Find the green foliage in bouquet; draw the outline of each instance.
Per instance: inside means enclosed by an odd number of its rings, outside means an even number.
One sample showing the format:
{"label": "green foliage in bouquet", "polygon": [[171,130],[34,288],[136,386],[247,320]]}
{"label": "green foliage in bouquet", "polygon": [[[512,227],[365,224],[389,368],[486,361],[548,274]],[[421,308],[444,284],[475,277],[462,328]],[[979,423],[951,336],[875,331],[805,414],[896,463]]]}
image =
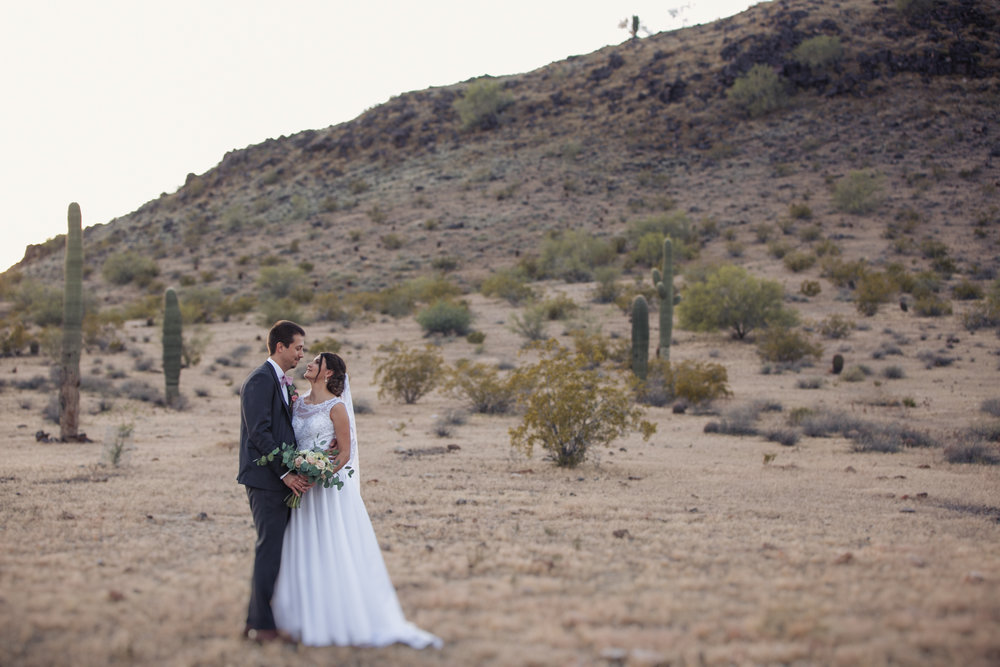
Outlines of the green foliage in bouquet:
{"label": "green foliage in bouquet", "polygon": [[536,363],[517,368],[512,375],[512,386],[518,387],[518,404],[524,410],[522,424],[509,430],[512,446],[530,456],[536,445],[547,451],[549,456],[558,466],[573,467],[584,461],[591,447],[604,446],[634,430],[639,430],[646,441],[655,431],[657,426],[643,418],[643,410],[635,405],[621,378],[600,367],[593,367],[592,358],[551,341],[533,346],[541,357]]}
{"label": "green foliage in bouquet", "polygon": [[[282,463],[288,469],[306,478],[310,483],[322,485],[326,489],[335,485],[339,491],[344,484],[340,477],[340,471],[334,472],[335,466],[334,462],[340,451],[335,449],[327,450],[322,449],[325,442],[320,442],[314,449],[299,449],[293,444],[283,443],[271,452],[260,457],[257,462],[260,467],[272,462],[280,455]],[[292,509],[299,508],[301,504],[301,497],[291,493],[285,498],[285,504]],[[348,477],[353,476],[354,470],[347,465],[340,469],[346,471]]]}

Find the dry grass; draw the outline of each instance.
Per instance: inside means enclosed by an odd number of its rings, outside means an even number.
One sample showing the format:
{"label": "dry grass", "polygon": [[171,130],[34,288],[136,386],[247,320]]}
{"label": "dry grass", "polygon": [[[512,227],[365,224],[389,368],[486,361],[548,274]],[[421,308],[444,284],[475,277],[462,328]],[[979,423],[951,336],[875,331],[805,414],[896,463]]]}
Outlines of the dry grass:
{"label": "dry grass", "polygon": [[[84,418],[84,430],[97,434],[124,420],[136,423],[135,449],[127,466],[97,468],[103,444],[35,444],[33,433],[43,426],[40,410],[22,411],[17,402],[31,390],[0,392],[3,413],[0,521],[4,546],[0,563],[0,664],[21,665],[133,663],[178,665],[273,664],[727,664],[820,663],[985,664],[1000,655],[995,629],[1000,613],[1000,468],[946,463],[940,449],[907,449],[897,454],[855,453],[843,438],[804,438],[790,448],[757,436],[735,437],[702,433],[711,415],[676,415],[667,407],[649,410],[660,431],[649,443],[628,437],[573,471],[512,453],[506,432],[518,417],[471,414],[444,439],[435,434],[435,421],[459,404],[436,392],[411,407],[378,401],[371,380],[376,346],[395,336],[419,338],[414,320],[384,320],[337,331],[358,394],[373,410],[359,417],[364,496],[407,617],[444,638],[444,650],[256,647],[237,637],[244,616],[254,535],[243,491],[235,482],[238,401],[219,368],[185,370],[181,389],[206,393],[181,414],[135,400],[118,399],[113,410]],[[951,351],[962,359],[948,368],[926,369],[913,355],[893,358],[908,370],[894,385],[923,403],[919,409],[878,406],[883,388],[829,380],[819,392],[797,390],[794,374],[762,376],[751,346],[715,336],[677,331],[673,358],[707,358],[710,349],[728,369],[735,398],[719,408],[764,396],[784,410],[759,412],[763,424],[780,424],[796,406],[836,405],[858,419],[897,420],[928,428],[978,418],[982,402],[995,395],[989,369],[964,360],[970,348]],[[481,361],[512,360],[521,340],[502,325],[506,303],[475,297],[469,300],[487,337]],[[255,342],[256,323],[212,324],[213,346],[223,350]],[[612,306],[588,306],[587,317],[624,336],[628,321]],[[878,347],[880,334],[870,330],[852,334],[858,358]],[[457,338],[442,347],[448,361],[472,356],[474,347]],[[236,384],[257,360],[252,355],[224,371]],[[38,363],[20,358],[17,375],[46,373]],[[581,303],[591,284],[558,287]],[[15,361],[0,359],[0,373],[9,378]],[[828,315],[831,306],[812,305],[811,317]],[[131,337],[141,342],[142,327],[129,323]],[[938,380],[955,389],[942,394]]]}

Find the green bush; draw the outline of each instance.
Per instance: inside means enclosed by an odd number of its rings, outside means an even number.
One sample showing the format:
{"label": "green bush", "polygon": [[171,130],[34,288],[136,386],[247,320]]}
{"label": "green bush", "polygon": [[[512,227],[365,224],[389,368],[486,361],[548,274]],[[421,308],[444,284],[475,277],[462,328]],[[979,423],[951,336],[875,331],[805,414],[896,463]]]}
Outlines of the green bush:
{"label": "green bush", "polygon": [[875,271],[868,271],[863,274],[857,284],[855,292],[855,305],[858,312],[863,315],[869,317],[876,314],[880,304],[886,303],[896,290],[894,285],[887,274]]}
{"label": "green bush", "polygon": [[833,202],[836,208],[842,212],[859,215],[871,213],[878,209],[881,205],[883,200],[883,188],[880,175],[873,171],[867,170],[856,170],[843,177],[835,184],[833,194]]}
{"label": "green bush", "polygon": [[585,282],[593,280],[594,272],[597,267],[608,265],[615,261],[616,253],[611,245],[585,232],[574,230],[553,234],[546,238],[542,243],[537,265],[539,277],[560,279],[569,282]]}
{"label": "green bush", "polygon": [[289,298],[277,299],[271,298],[261,302],[259,310],[260,316],[259,321],[262,326],[268,327],[278,320],[286,319],[304,324],[307,321],[301,305]]}
{"label": "green bush", "polygon": [[770,326],[759,334],[757,342],[758,353],[764,361],[777,362],[791,362],[798,361],[807,357],[818,359],[822,353],[822,347],[812,341],[804,332],[789,327],[779,326]]}
{"label": "green bush", "polygon": [[542,311],[546,319],[551,320],[564,320],[568,319],[580,309],[580,306],[571,298],[563,294],[559,294],[543,301],[538,306]]}
{"label": "green bush", "polygon": [[813,280],[804,280],[800,286],[800,293],[808,297],[813,297],[819,295],[822,290],[819,281]]}
{"label": "green bush", "polygon": [[916,315],[927,317],[934,317],[947,316],[953,314],[953,308],[951,302],[940,297],[934,294],[926,294],[916,299],[913,308]]}
{"label": "green bush", "polygon": [[854,322],[840,315],[835,314],[827,317],[819,323],[819,330],[822,335],[828,338],[837,339],[847,338],[855,327]]}
{"label": "green bush", "polygon": [[431,346],[427,346],[422,350],[408,347],[401,343],[396,342],[386,345],[380,345],[378,349],[380,355],[375,357],[375,374],[374,381],[380,385],[378,393],[380,398],[388,396],[409,404],[414,403],[433,389],[442,378],[444,362],[440,352]]}
{"label": "green bush", "polygon": [[797,273],[808,269],[815,265],[817,258],[814,253],[803,251],[795,251],[784,256],[783,261],[785,267],[791,271]]}
{"label": "green bush", "polygon": [[836,257],[828,257],[823,261],[822,266],[821,275],[830,280],[836,287],[846,287],[853,283],[857,283],[867,270],[864,260],[858,260],[851,262],[846,262]]}
{"label": "green bush", "polygon": [[455,100],[453,107],[458,114],[463,130],[472,130],[476,129],[487,130],[492,129],[498,126],[502,112],[515,102],[513,96],[503,90],[503,86],[500,81],[491,78],[483,77],[470,84],[466,89],[463,96]]}
{"label": "green bush", "polygon": [[758,117],[785,106],[787,99],[786,84],[772,67],[762,64],[755,64],[746,75],[737,78],[732,85],[726,92],[727,97],[732,105],[752,117]]}
{"label": "green bush", "polygon": [[546,322],[547,320],[544,309],[536,305],[532,307],[526,308],[522,314],[512,313],[510,320],[511,322],[510,327],[512,331],[522,336],[529,342],[542,340],[547,337],[546,330]]}
{"label": "green bush", "polygon": [[792,52],[792,59],[811,68],[823,68],[840,60],[843,55],[843,48],[839,38],[835,36],[825,35],[817,35],[801,42]]}
{"label": "green bush", "polygon": [[463,336],[469,332],[472,316],[467,304],[449,300],[441,299],[417,313],[416,319],[426,334],[438,333],[445,335],[453,334]]}
{"label": "green bush", "polygon": [[584,461],[590,448],[609,445],[613,440],[638,429],[646,440],[655,432],[655,425],[643,419],[642,410],[632,404],[629,393],[622,390],[622,379],[592,367],[590,358],[551,342],[539,347],[541,357],[536,363],[520,367],[511,374],[511,386],[519,389],[517,400],[523,411],[523,419],[520,425],[509,430],[512,446],[530,456],[536,446],[541,447],[558,466],[574,467]]}
{"label": "green bush", "polygon": [[783,290],[778,282],[754,277],[741,267],[725,265],[707,272],[704,282],[689,283],[677,308],[680,326],[686,329],[700,331],[711,331],[721,329],[732,329],[741,340],[752,330],[771,325],[791,326],[797,322],[797,314],[783,307]]}
{"label": "green bush", "polygon": [[261,269],[256,282],[263,298],[277,299],[294,298],[293,294],[305,284],[306,274],[299,267],[288,265],[277,265],[275,266],[266,266]]}
{"label": "green bush", "polygon": [[794,220],[807,220],[811,219],[813,214],[811,209],[806,203],[794,203],[789,206],[789,215]]}
{"label": "green bush", "polygon": [[134,283],[140,287],[148,287],[159,274],[159,268],[154,260],[131,251],[110,254],[102,264],[102,276],[110,283],[117,285],[126,285]]}
{"label": "green bush", "polygon": [[617,282],[622,272],[616,267],[610,266],[606,266],[595,269],[595,280],[597,284],[594,291],[593,298],[596,303],[613,303],[621,293],[621,288]]}
{"label": "green bush", "polygon": [[510,268],[500,270],[483,280],[480,286],[480,292],[485,296],[503,298],[513,305],[518,305],[534,298],[534,292],[527,282],[527,277],[521,268]]}
{"label": "green bush", "polygon": [[671,364],[674,392],[677,398],[682,398],[696,405],[702,404],[715,399],[733,395],[728,386],[728,374],[726,368],[720,364],[711,362],[702,362],[691,360]]}
{"label": "green bush", "polygon": [[958,300],[976,300],[984,297],[984,291],[982,287],[977,284],[970,281],[967,278],[953,286],[952,291],[953,297]]}
{"label": "green bush", "polygon": [[316,339],[315,340],[307,339],[309,354],[315,353],[317,354],[323,352],[338,353],[343,345],[340,342],[331,336],[327,336],[327,337]]}
{"label": "green bush", "polygon": [[506,414],[513,407],[516,393],[509,377],[504,377],[496,366],[482,363],[476,363],[460,360],[453,369],[448,371],[444,387],[445,391],[456,398],[468,400],[471,408],[474,412],[486,414]]}

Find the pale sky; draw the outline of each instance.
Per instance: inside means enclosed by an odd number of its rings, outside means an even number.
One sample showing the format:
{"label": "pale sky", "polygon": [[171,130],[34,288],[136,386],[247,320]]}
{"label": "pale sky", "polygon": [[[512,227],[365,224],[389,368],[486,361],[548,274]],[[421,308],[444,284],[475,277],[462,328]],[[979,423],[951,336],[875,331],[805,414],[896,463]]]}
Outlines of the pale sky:
{"label": "pale sky", "polygon": [[20,260],[28,243],[39,243],[66,231],[66,209],[71,200],[81,204],[84,227],[125,215],[162,194],[175,192],[189,172],[201,174],[218,164],[226,152],[281,136],[343,123],[403,92],[451,84],[485,74],[496,76],[527,72],[573,55],[586,54],[628,38],[618,22],[633,14],[653,33],[711,21],[741,11],[760,0],[687,0],[612,2],[608,0],[510,0],[491,4],[452,0],[405,2],[398,0],[299,0],[287,3],[270,0],[29,0],[5,3],[0,28],[0,144],[3,152],[0,173],[0,272]]}

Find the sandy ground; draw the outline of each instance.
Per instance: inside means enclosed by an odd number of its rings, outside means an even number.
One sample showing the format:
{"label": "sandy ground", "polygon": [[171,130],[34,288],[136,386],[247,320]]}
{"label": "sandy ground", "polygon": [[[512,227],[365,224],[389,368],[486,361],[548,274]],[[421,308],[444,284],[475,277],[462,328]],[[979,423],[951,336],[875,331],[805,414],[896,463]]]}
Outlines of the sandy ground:
{"label": "sandy ground", "polygon": [[[407,618],[444,638],[443,650],[258,646],[240,639],[255,537],[243,489],[235,483],[238,431],[236,386],[263,357],[260,325],[247,321],[213,325],[206,360],[182,374],[182,390],[192,405],[180,413],[117,397],[110,411],[91,415],[97,396],[84,394],[82,427],[97,443],[36,444],[36,430],[59,431],[40,414],[54,390],[16,390],[14,381],[49,373],[41,358],[0,359],[0,411],[0,664],[312,665],[630,665],[677,664],[986,665],[1000,662],[1000,467],[948,464],[939,449],[912,449],[896,454],[857,454],[843,438],[804,439],[796,446],[702,432],[712,415],[673,415],[669,407],[648,410],[659,431],[648,443],[633,435],[600,449],[579,469],[560,469],[539,457],[527,459],[510,448],[508,433],[518,417],[473,415],[444,439],[433,432],[435,418],[461,403],[437,392],[408,407],[377,398],[372,379],[377,344],[398,337],[414,343],[421,335],[410,318],[356,324],[349,328],[308,327],[312,336],[342,340],[354,390],[373,410],[358,417],[363,494]],[[843,341],[825,341],[824,362],[799,374],[763,375],[752,347],[725,337],[676,331],[674,359],[697,358],[725,363],[735,395],[716,410],[764,397],[782,404],[781,420],[795,407],[831,406],[871,419],[905,421],[946,441],[955,429],[981,419],[980,401],[997,397],[997,341],[992,334],[964,335],[948,351],[959,360],[947,368],[926,369],[916,356],[921,349],[938,349],[957,327],[953,318],[921,320],[887,307],[873,325]],[[461,338],[441,345],[446,358],[515,362],[520,339],[507,328],[507,305],[473,296],[476,324],[488,337],[481,353]],[[905,379],[844,383],[824,371],[830,355],[840,349],[877,370],[891,362],[906,369]],[[99,467],[106,429],[134,423],[134,449],[123,466]],[[84,375],[119,368],[160,388],[159,373],[135,371],[130,353],[84,356]],[[587,305],[586,317],[609,334],[626,335],[627,319],[612,306]],[[128,346],[155,360],[159,356],[156,331],[130,322]],[[907,332],[903,355],[875,362],[869,352],[891,337],[885,331]],[[825,306],[800,305],[807,317],[841,312],[855,319],[850,304],[827,302]],[[242,344],[255,347],[236,367],[212,362]],[[584,304],[588,286],[558,286]],[[823,377],[819,390],[798,389],[802,377]],[[912,397],[916,408],[886,406],[893,398]],[[448,453],[423,452],[450,444],[459,446]],[[549,331],[559,337],[566,325],[554,322]]]}

